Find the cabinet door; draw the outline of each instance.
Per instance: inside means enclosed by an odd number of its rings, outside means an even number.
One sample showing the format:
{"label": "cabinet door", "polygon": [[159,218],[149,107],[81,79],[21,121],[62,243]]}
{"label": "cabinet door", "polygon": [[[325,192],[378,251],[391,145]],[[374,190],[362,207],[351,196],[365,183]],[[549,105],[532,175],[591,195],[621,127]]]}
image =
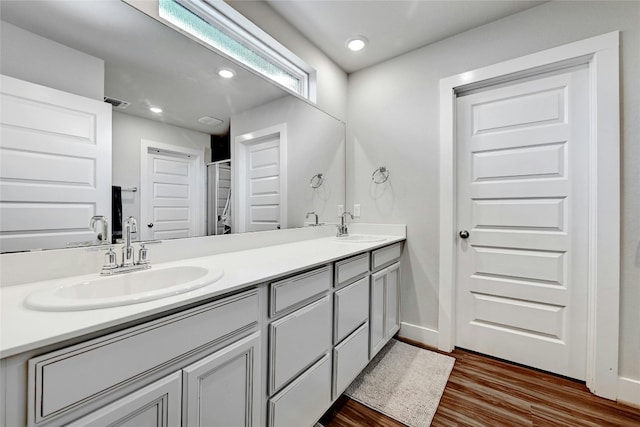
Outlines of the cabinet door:
{"label": "cabinet door", "polygon": [[200,426],[222,426],[245,427],[260,425],[260,360],[260,333],[256,332],[189,366],[184,369],[183,427]]}
{"label": "cabinet door", "polygon": [[181,426],[181,372],[176,372],[102,408],[68,425],[72,427],[88,426],[93,427],[105,426],[114,427],[164,427]]}
{"label": "cabinet door", "polygon": [[396,263],[386,269],[387,275],[385,297],[385,342],[392,338],[395,333],[399,330],[400,323],[399,314],[399,297],[400,275],[400,263]]}
{"label": "cabinet door", "polygon": [[386,269],[371,275],[370,329],[369,358],[373,358],[377,353],[385,344],[384,310],[386,281],[387,281]]}

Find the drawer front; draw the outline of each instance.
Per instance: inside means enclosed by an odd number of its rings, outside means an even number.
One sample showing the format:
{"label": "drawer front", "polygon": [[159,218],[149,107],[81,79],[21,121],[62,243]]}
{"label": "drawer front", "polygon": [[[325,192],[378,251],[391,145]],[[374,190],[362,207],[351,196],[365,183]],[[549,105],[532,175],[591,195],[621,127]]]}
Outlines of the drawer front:
{"label": "drawer front", "polygon": [[291,314],[273,323],[269,327],[270,334],[269,347],[270,358],[269,363],[269,393],[272,394],[278,390],[315,361],[331,347],[331,305],[329,296],[325,296],[321,300],[302,308]]}
{"label": "drawer front", "polygon": [[292,383],[275,396],[269,400],[269,427],[277,427],[310,426],[319,419],[331,404],[331,356],[327,354]]}
{"label": "drawer front", "polygon": [[334,344],[337,344],[369,318],[369,277],[366,277],[334,293],[334,315],[335,317]]}
{"label": "drawer front", "polygon": [[199,347],[216,344],[258,324],[259,302],[258,293],[256,289],[219,300],[202,306],[105,336],[82,344],[34,358],[29,361],[29,406],[37,422],[51,418],[116,388],[131,383],[134,378],[164,367],[169,363],[179,362],[186,354]]}
{"label": "drawer front", "polygon": [[335,286],[338,287],[351,283],[369,272],[369,253],[366,253],[335,263]]}
{"label": "drawer front", "polygon": [[396,261],[400,258],[401,254],[401,243],[397,243],[392,245],[376,250],[372,252],[372,258],[371,262],[372,268],[372,272],[386,266]]}
{"label": "drawer front", "polygon": [[270,284],[270,313],[271,317],[277,316],[300,306],[331,288],[332,270],[330,265],[326,267],[302,274],[277,282]]}
{"label": "drawer front", "polygon": [[369,334],[368,324],[365,323],[339,345],[335,347],[334,354],[333,399],[337,398],[357,376],[367,364],[369,360],[368,356],[369,352],[368,350]]}

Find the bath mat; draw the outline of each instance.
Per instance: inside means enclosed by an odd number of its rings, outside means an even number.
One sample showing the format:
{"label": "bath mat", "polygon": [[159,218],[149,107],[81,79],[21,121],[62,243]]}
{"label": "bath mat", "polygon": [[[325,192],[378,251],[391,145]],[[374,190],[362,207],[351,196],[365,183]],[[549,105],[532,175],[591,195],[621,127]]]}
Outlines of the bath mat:
{"label": "bath mat", "polygon": [[426,350],[392,339],[376,356],[365,369],[352,383],[345,392],[349,397],[410,427],[425,427],[430,425],[455,362],[454,358]]}

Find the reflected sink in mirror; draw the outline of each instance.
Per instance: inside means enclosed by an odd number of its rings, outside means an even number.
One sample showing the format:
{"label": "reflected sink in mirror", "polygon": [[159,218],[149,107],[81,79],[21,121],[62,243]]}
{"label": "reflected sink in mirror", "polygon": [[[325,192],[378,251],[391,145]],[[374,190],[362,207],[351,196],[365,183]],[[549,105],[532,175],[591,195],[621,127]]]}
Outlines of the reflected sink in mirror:
{"label": "reflected sink in mirror", "polygon": [[222,270],[215,268],[207,268],[196,266],[176,266],[163,268],[152,267],[151,269],[112,276],[99,276],[83,281],[37,291],[29,295],[24,301],[27,308],[44,311],[73,311],[112,307],[139,303],[185,293],[214,283],[222,278],[224,274]]}
{"label": "reflected sink in mirror", "polygon": [[384,236],[371,235],[357,234],[353,234],[351,235],[336,237],[335,238],[336,241],[346,243],[372,243],[384,241],[388,238]]}

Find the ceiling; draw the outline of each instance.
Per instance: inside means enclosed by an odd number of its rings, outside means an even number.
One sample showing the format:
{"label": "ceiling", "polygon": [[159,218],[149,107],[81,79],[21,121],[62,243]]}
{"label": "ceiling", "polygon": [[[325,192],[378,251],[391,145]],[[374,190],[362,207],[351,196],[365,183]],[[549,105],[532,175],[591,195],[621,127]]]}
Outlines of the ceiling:
{"label": "ceiling", "polygon": [[[445,1],[415,0],[264,0],[279,14],[317,46],[344,70],[349,73],[372,65],[465,31],[539,5],[546,1],[512,0],[451,0]],[[356,35],[364,35],[369,41],[368,47],[359,52],[352,52],[345,48],[346,41]]]}

